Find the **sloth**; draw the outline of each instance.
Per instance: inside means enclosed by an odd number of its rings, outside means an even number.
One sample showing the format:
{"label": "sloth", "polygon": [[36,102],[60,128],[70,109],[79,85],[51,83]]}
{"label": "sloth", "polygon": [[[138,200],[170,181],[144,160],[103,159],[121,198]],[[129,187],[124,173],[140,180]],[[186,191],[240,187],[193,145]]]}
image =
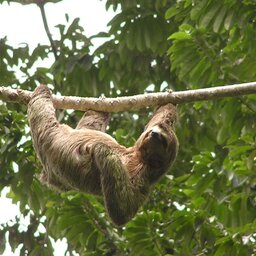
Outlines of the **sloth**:
{"label": "sloth", "polygon": [[158,108],[134,145],[128,148],[119,144],[116,140],[105,132],[109,119],[109,113],[90,110],[85,113],[75,129],[57,121],[50,91],[45,85],[40,85],[33,93],[28,106],[28,117],[34,148],[43,168],[40,178],[41,182],[60,192],[75,190],[103,197],[106,210],[113,223],[118,226],[123,225],[133,218],[147,198],[152,187],[170,168],[176,157],[178,149],[178,141],[174,131],[174,125],[176,118],[176,107],[170,103]]}

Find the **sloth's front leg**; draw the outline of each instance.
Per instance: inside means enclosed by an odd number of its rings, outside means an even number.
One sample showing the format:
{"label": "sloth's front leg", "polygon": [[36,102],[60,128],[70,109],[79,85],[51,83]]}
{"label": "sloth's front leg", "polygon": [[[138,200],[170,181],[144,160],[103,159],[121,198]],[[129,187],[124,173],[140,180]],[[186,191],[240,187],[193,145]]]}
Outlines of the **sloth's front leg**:
{"label": "sloth's front leg", "polygon": [[122,225],[128,222],[136,213],[144,200],[144,197],[139,191],[134,184],[131,183],[129,175],[127,170],[116,153],[107,145],[103,143],[99,143],[94,146],[93,151],[93,155],[97,166],[100,171],[102,191],[106,208],[110,217],[116,225]]}

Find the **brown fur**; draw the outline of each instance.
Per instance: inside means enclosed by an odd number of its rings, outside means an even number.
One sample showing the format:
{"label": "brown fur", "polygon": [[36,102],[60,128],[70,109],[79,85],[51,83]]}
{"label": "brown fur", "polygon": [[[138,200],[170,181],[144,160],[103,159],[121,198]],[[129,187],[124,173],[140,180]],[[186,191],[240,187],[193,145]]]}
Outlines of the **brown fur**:
{"label": "brown fur", "polygon": [[28,117],[32,135],[35,150],[44,168],[41,177],[42,181],[52,187],[60,191],[76,190],[97,195],[103,196],[108,213],[113,222],[117,225],[122,225],[129,221],[136,213],[147,197],[151,186],[168,170],[174,161],[178,150],[178,141],[173,130],[173,125],[176,118],[176,109],[174,105],[168,104],[159,108],[155,113],[133,147],[127,148],[117,143],[117,141],[109,135],[104,133],[108,120],[108,114],[102,112],[88,111],[86,115],[80,121],[77,128],[73,129],[66,125],[59,123],[56,118],[50,92],[46,86],[41,85],[34,92],[28,106]]}

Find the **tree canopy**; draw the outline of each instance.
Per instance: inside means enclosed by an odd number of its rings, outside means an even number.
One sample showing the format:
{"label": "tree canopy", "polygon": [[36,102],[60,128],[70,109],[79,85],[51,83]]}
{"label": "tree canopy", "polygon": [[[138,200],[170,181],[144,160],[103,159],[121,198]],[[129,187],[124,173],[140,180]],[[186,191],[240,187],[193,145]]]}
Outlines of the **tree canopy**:
{"label": "tree canopy", "polygon": [[[21,215],[16,218],[15,222],[2,224],[0,228],[1,253],[5,248],[5,238],[8,237],[13,251],[21,244],[21,255],[53,255],[51,239],[67,238],[69,254],[76,252],[82,255],[215,255],[256,255],[256,245],[256,93],[248,96],[236,97],[183,104],[179,106],[179,117],[176,129],[180,144],[178,159],[168,174],[156,185],[149,199],[134,219],[122,228],[113,227],[106,214],[102,199],[78,192],[57,193],[40,184],[38,177],[42,168],[33,150],[26,114],[26,106],[16,103],[0,103],[0,191],[9,187],[8,197],[19,204]],[[87,37],[77,18],[71,21],[66,13],[66,24],[56,24],[59,34],[54,38],[49,34],[49,45],[39,45],[33,49],[25,44],[15,47],[8,43],[8,36],[0,39],[0,85],[32,91],[40,83],[48,84],[57,93],[76,96],[97,97],[104,95],[108,97],[128,96],[151,92],[164,92],[167,88],[177,91],[256,81],[256,22],[255,18],[256,2],[252,0],[237,1],[233,0],[154,0],[106,0],[106,9],[112,9],[117,12],[109,24],[109,31]],[[131,146],[142,131],[153,108],[145,108],[140,110],[112,114],[108,133],[114,136],[122,145]],[[63,110],[57,110],[59,120],[74,127],[83,113]],[[45,27],[49,33],[43,6],[45,2],[56,2],[60,1],[11,1],[7,2],[39,3]],[[24,230],[20,230],[20,220],[26,215],[29,219],[29,226]],[[104,44],[92,48],[94,38],[105,38]],[[52,60],[52,65],[46,67],[38,65],[38,60]]]}

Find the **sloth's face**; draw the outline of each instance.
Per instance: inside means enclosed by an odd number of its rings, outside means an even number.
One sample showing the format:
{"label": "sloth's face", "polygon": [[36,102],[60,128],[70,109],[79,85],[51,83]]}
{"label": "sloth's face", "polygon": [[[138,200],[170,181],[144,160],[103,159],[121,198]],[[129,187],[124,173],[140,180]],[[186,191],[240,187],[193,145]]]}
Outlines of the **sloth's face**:
{"label": "sloth's face", "polygon": [[164,133],[159,126],[156,126],[152,128],[147,135],[148,137],[148,141],[153,144],[154,144],[158,147],[163,147],[161,148],[166,149],[168,145],[168,141],[165,134]]}
{"label": "sloth's face", "polygon": [[172,159],[173,152],[171,152],[177,149],[172,147],[172,145],[174,142],[173,134],[171,130],[166,127],[162,127],[158,125],[157,125],[144,132],[143,136],[140,138],[140,142],[139,149],[141,153],[144,160],[152,165],[157,166],[155,167],[160,166],[168,164]]}

